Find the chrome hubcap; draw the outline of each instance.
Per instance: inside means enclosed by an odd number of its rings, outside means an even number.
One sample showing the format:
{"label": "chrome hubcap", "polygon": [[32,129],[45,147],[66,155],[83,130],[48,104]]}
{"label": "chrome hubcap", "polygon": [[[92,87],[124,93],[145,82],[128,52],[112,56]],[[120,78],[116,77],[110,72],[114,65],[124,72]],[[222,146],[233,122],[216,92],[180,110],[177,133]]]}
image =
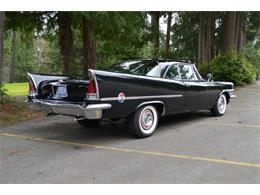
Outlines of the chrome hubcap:
{"label": "chrome hubcap", "polygon": [[225,111],[226,107],[226,98],[222,95],[221,95],[218,100],[218,110],[222,115]]}
{"label": "chrome hubcap", "polygon": [[143,129],[147,130],[151,128],[154,122],[154,116],[151,110],[144,110],[141,116],[141,125]]}

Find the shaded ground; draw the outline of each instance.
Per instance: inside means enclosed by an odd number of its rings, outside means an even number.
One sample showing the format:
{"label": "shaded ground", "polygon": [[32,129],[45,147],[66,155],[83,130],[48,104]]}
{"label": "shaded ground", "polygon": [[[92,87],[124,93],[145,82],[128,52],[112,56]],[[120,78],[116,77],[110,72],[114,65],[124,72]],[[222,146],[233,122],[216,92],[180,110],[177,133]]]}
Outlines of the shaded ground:
{"label": "shaded ground", "polygon": [[11,97],[10,99],[4,100],[7,101],[3,104],[0,104],[0,127],[2,127],[9,126],[13,124],[19,123],[22,121],[29,120],[41,117],[44,117],[44,114],[40,112],[34,112],[29,109],[24,102],[26,98],[26,96],[19,96],[17,97]]}

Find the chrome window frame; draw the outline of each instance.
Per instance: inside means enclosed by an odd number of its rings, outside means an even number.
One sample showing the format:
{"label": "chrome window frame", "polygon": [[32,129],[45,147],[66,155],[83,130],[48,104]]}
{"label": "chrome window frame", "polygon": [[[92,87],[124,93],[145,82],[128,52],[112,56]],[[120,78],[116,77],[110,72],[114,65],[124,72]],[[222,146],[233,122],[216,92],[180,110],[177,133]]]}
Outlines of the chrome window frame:
{"label": "chrome window frame", "polygon": [[[179,64],[177,63],[173,64],[170,64],[167,68],[162,78],[166,79],[175,80],[180,80],[180,75]],[[173,78],[175,79],[165,78],[165,77],[167,73],[172,66],[177,66],[178,75],[178,79],[177,79]]]}
{"label": "chrome window frame", "polygon": [[[173,64],[175,63],[171,64],[167,67],[167,68],[163,76],[162,77],[162,78],[171,80],[186,81],[201,81],[202,79],[202,78],[195,67],[195,65],[193,64],[177,63]],[[184,65],[183,66],[185,65],[190,66],[193,73],[196,79],[183,79],[181,78],[180,69],[180,65]],[[179,77],[178,79],[174,78],[175,79],[165,78],[165,77],[167,73],[172,66],[177,66],[178,72],[178,77]]]}
{"label": "chrome window frame", "polygon": [[182,65],[185,66],[185,65],[190,66],[192,71],[196,78],[197,79],[182,79],[181,76],[180,71],[180,66],[179,68],[179,75],[180,79],[178,80],[189,81],[199,81],[202,79],[198,78],[198,76],[196,72],[195,73],[194,66],[196,65],[192,64],[178,64],[178,66]]}

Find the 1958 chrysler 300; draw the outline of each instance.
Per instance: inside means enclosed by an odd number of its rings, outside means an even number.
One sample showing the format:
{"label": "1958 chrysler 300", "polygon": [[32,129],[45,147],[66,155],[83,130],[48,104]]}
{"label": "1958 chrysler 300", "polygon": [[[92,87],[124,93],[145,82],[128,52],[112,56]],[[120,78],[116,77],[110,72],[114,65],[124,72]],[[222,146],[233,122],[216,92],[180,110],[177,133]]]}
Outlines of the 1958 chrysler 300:
{"label": "1958 chrysler 300", "polygon": [[147,137],[153,134],[158,124],[159,117],[181,112],[203,110],[210,110],[213,115],[220,116],[224,114],[226,110],[226,106],[235,95],[233,93],[233,84],[229,82],[213,82],[211,79],[205,80],[201,77],[194,64],[173,61],[171,60],[133,60],[119,63],[110,67],[109,71],[89,70],[89,80],[78,80],[63,76],[59,76],[39,74],[32,74],[28,73],[29,83],[29,88],[28,103],[41,110],[53,114],[66,115],[75,117],[80,125],[87,126],[92,126],[96,125],[103,119],[118,120],[116,119],[126,118],[130,132],[137,137]]}

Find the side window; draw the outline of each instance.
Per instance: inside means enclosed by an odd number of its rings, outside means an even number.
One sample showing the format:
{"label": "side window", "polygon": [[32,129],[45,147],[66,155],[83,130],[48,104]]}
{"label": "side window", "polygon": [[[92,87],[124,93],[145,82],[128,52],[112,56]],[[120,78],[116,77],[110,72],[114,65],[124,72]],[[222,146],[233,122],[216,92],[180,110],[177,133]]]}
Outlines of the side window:
{"label": "side window", "polygon": [[148,72],[149,71],[146,75],[147,76],[157,77],[158,75],[157,76],[158,70],[159,65],[156,65],[156,66],[149,70],[148,68]]}
{"label": "side window", "polygon": [[179,77],[178,66],[176,65],[171,65],[168,69],[164,77],[164,78],[169,79],[179,79]]}
{"label": "side window", "polygon": [[188,65],[179,65],[180,71],[180,75],[181,79],[186,80],[198,80],[192,68],[192,66]]}

